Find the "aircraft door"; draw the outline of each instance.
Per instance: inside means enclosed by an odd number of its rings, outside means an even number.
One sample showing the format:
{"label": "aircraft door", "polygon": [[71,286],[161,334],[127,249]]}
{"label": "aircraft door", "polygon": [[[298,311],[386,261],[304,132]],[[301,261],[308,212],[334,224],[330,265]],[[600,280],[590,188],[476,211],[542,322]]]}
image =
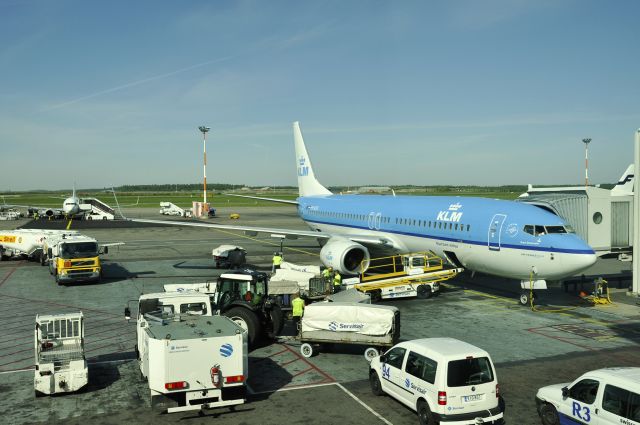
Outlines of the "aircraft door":
{"label": "aircraft door", "polygon": [[377,231],[378,230],[380,229],[381,219],[381,213],[377,213],[375,216],[374,221],[374,227]]}
{"label": "aircraft door", "polygon": [[370,212],[368,216],[368,228],[370,229],[374,229],[375,223],[375,214],[374,212]]}
{"label": "aircraft door", "polygon": [[489,250],[499,251],[501,248],[501,233],[503,224],[506,218],[506,214],[495,214],[491,220],[488,231],[488,246]]}

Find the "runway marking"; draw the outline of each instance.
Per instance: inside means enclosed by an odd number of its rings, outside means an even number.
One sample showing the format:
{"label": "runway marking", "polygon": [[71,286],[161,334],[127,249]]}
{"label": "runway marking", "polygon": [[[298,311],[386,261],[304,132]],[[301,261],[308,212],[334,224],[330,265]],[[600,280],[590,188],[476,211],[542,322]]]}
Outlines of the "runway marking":
{"label": "runway marking", "polygon": [[252,395],[271,394],[288,391],[303,390],[314,388],[329,386],[336,386],[343,391],[361,405],[368,411],[379,419],[384,423],[388,425],[393,425],[391,422],[378,413],[338,382],[333,382],[329,383],[325,383],[315,384],[308,385],[287,387],[272,391],[264,391],[254,392],[247,383],[247,388],[248,392]]}
{"label": "runway marking", "polygon": [[388,425],[393,425],[393,424],[378,413],[365,403],[339,383],[335,384],[340,388],[347,394],[355,400],[371,413],[383,422]]}
{"label": "runway marking", "polygon": [[285,387],[275,390],[268,390],[255,392],[252,388],[251,389],[247,383],[247,388],[252,395],[271,394],[281,392],[298,390],[314,388],[327,386],[336,385],[336,382],[329,382],[331,383],[306,384],[295,386],[291,386]]}
{"label": "runway marking", "polygon": [[24,261],[22,261],[18,263],[10,270],[9,271],[0,282],[0,286],[2,286],[11,276],[16,270],[24,264]]}

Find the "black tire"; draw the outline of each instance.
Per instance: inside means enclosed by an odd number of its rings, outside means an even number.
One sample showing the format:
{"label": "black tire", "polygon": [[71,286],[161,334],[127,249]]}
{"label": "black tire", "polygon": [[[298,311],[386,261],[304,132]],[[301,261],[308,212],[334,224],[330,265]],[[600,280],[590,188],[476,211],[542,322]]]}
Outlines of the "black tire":
{"label": "black tire", "polygon": [[57,274],[55,276],[55,282],[56,282],[58,286],[62,286],[63,285],[59,278]]}
{"label": "black tire", "polygon": [[519,303],[524,306],[526,306],[530,305],[531,301],[531,300],[535,301],[535,293],[532,294],[530,291],[526,290],[527,291],[522,291],[519,298]]}
{"label": "black tire", "polygon": [[282,311],[279,305],[273,303],[271,309],[269,312],[269,316],[271,321],[271,325],[270,329],[267,333],[268,338],[275,339],[281,332],[284,325],[284,320]]}
{"label": "black tire", "polygon": [[376,396],[380,396],[384,395],[378,375],[375,371],[371,371],[369,375],[369,380],[372,393]]}
{"label": "black tire", "polygon": [[377,289],[370,292],[371,302],[372,303],[377,303],[381,301],[382,299],[381,289]]}
{"label": "black tire", "polygon": [[426,401],[422,399],[420,399],[417,404],[417,409],[416,409],[420,425],[436,425],[435,420]]}
{"label": "black tire", "polygon": [[422,284],[417,287],[417,298],[422,299],[427,299],[431,297],[433,293],[431,289],[428,285]]}
{"label": "black tire", "polygon": [[107,220],[107,217],[105,216],[101,219],[103,220]]}
{"label": "black tire", "polygon": [[[248,331],[248,342],[249,346],[255,345],[259,338],[261,330],[261,326],[256,313],[246,308],[240,307],[234,307],[223,313],[223,315],[230,318]],[[240,322],[244,322],[245,326]]]}
{"label": "black tire", "polygon": [[554,406],[548,403],[544,403],[540,408],[539,414],[543,424],[546,425],[559,425],[559,418],[558,413]]}
{"label": "black tire", "polygon": [[92,221],[93,220],[91,216],[89,216],[88,215],[87,220]]}

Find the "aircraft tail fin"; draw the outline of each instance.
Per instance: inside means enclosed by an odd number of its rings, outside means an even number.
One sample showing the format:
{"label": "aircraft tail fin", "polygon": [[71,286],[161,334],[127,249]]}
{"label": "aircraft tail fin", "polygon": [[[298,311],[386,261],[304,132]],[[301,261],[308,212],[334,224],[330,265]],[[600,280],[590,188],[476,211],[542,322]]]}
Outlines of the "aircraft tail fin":
{"label": "aircraft tail fin", "polygon": [[626,170],[622,175],[618,182],[611,191],[611,196],[616,196],[633,195],[634,191],[634,185],[635,181],[634,172],[634,164],[630,164]]}
{"label": "aircraft tail fin", "polygon": [[327,189],[316,179],[309,156],[306,149],[299,124],[296,120],[293,124],[294,139],[296,159],[299,193],[300,196],[307,196],[330,195],[333,194]]}

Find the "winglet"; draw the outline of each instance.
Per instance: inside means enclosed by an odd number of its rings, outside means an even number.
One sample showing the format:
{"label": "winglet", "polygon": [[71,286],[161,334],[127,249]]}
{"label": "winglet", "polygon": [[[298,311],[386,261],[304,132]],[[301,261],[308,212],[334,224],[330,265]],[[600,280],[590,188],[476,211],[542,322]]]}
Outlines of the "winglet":
{"label": "winglet", "polygon": [[331,195],[332,193],[327,189],[316,179],[309,156],[306,149],[301,131],[300,129],[299,122],[295,121],[293,125],[294,140],[299,191],[300,196],[308,196]]}
{"label": "winglet", "polygon": [[618,196],[633,195],[634,191],[634,185],[635,181],[634,174],[634,164],[630,164],[626,170],[622,175],[620,179],[616,185],[612,188],[611,192],[611,196]]}

